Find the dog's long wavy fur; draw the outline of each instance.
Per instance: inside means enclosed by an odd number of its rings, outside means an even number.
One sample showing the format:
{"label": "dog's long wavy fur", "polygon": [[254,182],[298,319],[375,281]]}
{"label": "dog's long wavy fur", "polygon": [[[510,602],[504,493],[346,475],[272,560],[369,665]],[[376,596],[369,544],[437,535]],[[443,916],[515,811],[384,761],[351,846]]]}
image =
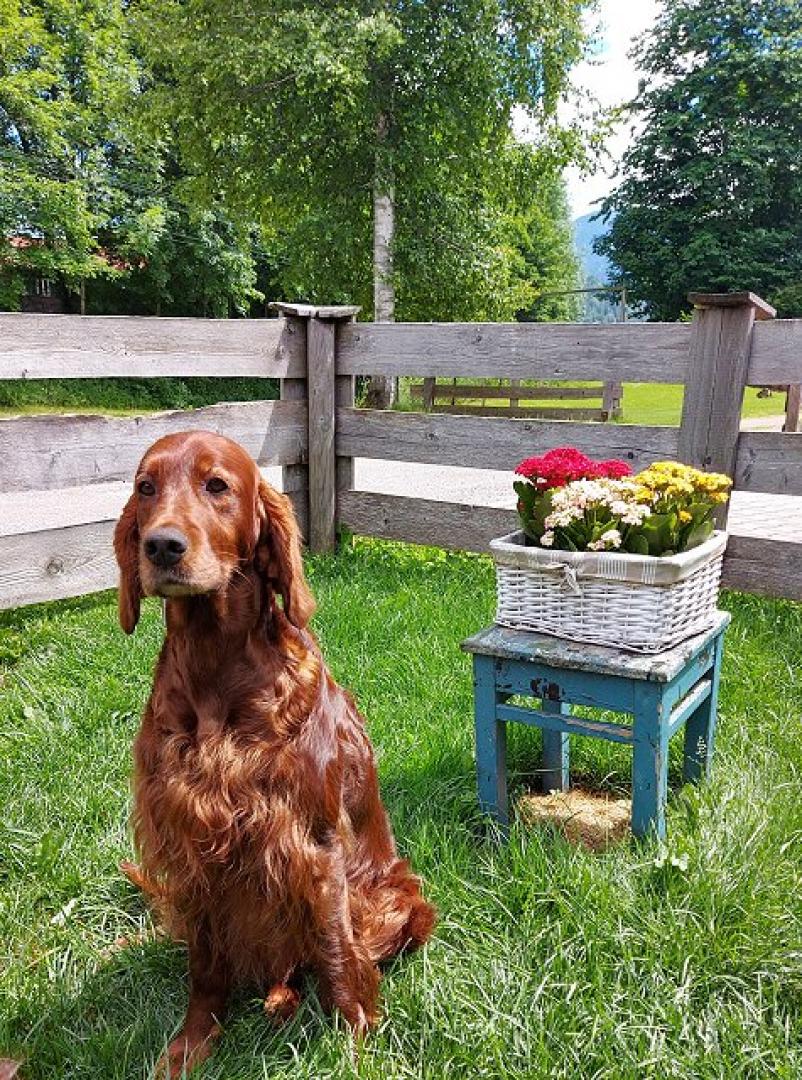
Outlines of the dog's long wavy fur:
{"label": "dog's long wavy fur", "polygon": [[[372,749],[354,700],[330,677],[308,623],[315,606],[303,574],[299,534],[290,501],[264,483],[254,462],[238,445],[214,435],[195,432],[164,438],[147,453],[137,475],[150,477],[144,496],[136,487],[117,525],[114,542],[120,569],[120,619],[127,633],[134,630],[143,593],[160,592],[156,573],[141,550],[145,536],[166,523],[185,534],[189,546],[179,568],[186,581],[216,579],[215,587],[196,596],[173,589],[166,605],[167,632],[135,747],[134,832],[140,863],[123,866],[128,877],[148,894],[170,933],[189,944],[191,999],[185,1023],[161,1064],[162,1075],[177,1076],[206,1057],[219,1030],[231,987],[246,980],[263,986],[269,1007],[286,1017],[297,1004],[297,976],[306,969],[315,972],[324,1005],[337,1008],[359,1034],[376,1021],[380,962],[428,940],[435,914],[421,894],[419,881],[399,857],[380,796]],[[221,470],[229,482],[223,498],[207,495],[202,479],[211,470]]]}

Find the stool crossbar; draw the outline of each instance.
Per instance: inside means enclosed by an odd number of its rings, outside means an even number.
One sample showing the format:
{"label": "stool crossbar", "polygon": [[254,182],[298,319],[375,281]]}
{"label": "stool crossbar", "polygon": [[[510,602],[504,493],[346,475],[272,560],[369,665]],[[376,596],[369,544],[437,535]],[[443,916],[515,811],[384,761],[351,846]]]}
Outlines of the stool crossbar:
{"label": "stool crossbar", "polygon": [[[506,723],[519,722],[540,728],[543,736],[543,789],[566,791],[569,785],[569,736],[577,734],[628,744],[633,748],[632,781],[632,832],[639,837],[651,832],[664,837],[669,739],[685,725],[683,780],[696,782],[712,762],[723,639],[730,615],[719,611],[711,628],[660,654],[644,655],[493,626],[462,642],[462,648],[473,655],[477,777],[481,807],[503,826],[508,824],[506,757]],[[615,723],[572,715],[573,704],[632,715],[631,723]],[[509,702],[512,697],[524,697],[539,702],[534,708]]]}

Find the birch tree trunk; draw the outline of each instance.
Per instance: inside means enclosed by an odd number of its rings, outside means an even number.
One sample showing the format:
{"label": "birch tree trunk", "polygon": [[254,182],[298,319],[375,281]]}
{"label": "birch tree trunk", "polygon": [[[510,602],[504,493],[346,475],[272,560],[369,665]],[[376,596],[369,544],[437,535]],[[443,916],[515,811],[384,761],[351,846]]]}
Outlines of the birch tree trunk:
{"label": "birch tree trunk", "polygon": [[[377,125],[377,137],[380,145],[377,154],[377,174],[374,186],[373,205],[373,227],[374,322],[393,322],[395,312],[395,297],[393,281],[393,257],[392,248],[395,231],[395,213],[394,194],[391,178],[391,171],[384,146],[388,129],[387,117],[381,115]],[[368,406],[372,408],[390,408],[395,401],[397,396],[397,380],[392,377],[371,376],[366,396]]]}

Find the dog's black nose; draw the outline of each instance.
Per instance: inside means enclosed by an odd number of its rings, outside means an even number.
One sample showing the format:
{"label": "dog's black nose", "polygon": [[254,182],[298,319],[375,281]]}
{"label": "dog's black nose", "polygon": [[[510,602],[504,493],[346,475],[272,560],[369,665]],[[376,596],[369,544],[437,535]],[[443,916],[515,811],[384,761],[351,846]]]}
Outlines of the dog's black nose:
{"label": "dog's black nose", "polygon": [[178,529],[164,528],[151,531],[144,540],[144,550],[147,557],[154,565],[164,568],[176,565],[187,551],[188,543],[187,539]]}

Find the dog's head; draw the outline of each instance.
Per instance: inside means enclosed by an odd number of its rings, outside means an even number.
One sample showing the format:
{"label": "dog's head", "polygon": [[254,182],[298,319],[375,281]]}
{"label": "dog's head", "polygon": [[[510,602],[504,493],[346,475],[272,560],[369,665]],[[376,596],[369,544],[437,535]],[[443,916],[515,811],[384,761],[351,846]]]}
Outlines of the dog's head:
{"label": "dog's head", "polygon": [[299,628],[306,625],[315,607],[304,577],[298,528],[289,498],[273,490],[262,478],[254,460],[235,442],[213,433],[198,431],[173,434],[158,440],[145,454],[136,473],[133,491],[115,528],[114,547],[121,574],[119,598],[120,622],[127,634],[132,632],[138,620],[141,596],[181,597],[225,592],[236,573],[251,567],[266,584],[265,596],[281,595],[286,617]]}

